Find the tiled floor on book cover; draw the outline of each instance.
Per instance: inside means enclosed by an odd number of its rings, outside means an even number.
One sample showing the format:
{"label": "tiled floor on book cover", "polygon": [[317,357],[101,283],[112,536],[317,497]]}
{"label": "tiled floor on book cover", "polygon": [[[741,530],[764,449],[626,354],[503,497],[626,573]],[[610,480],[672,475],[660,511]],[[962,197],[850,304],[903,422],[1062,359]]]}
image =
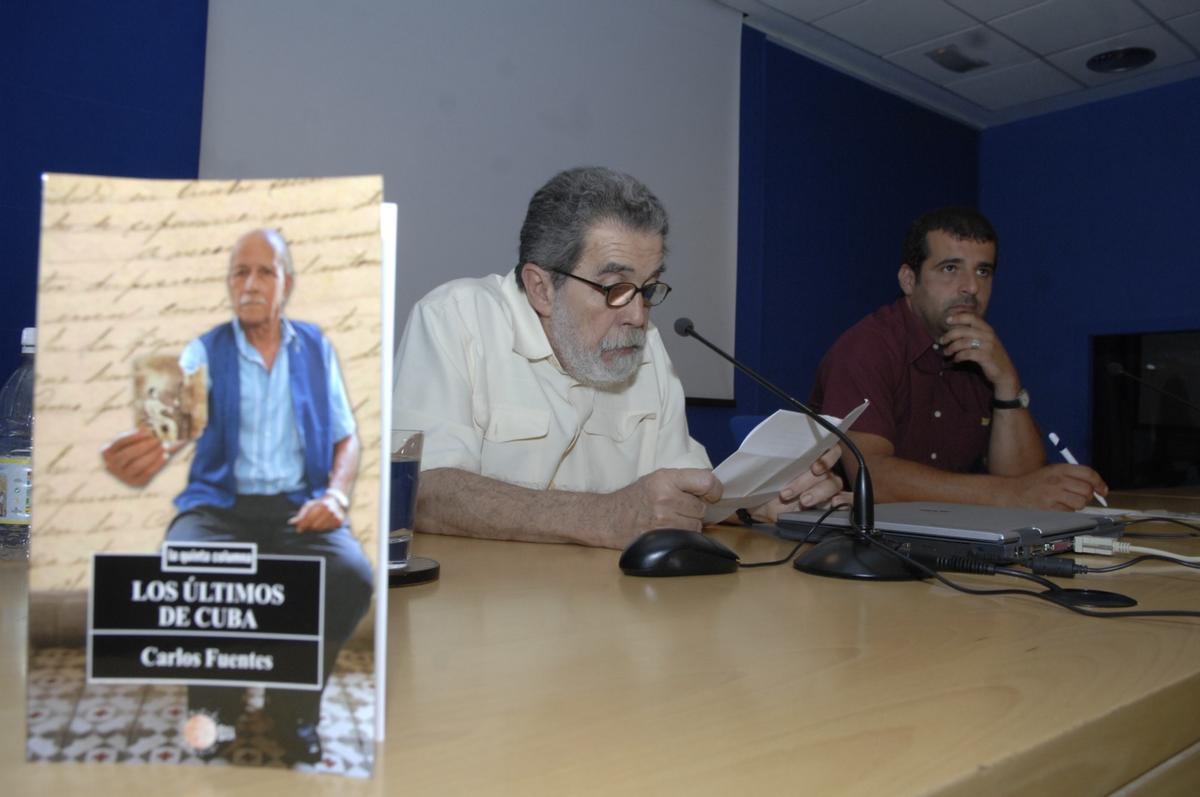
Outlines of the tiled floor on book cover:
{"label": "tiled floor on book cover", "polygon": [[[283,766],[279,744],[267,731],[262,713],[263,690],[249,688],[246,707],[237,729],[237,739],[226,753],[204,763],[182,739],[179,730],[186,711],[186,692],[184,686],[134,685],[88,685],[85,680],[85,652],[80,648],[49,648],[36,651],[31,659],[28,687],[28,760],[38,762],[183,763],[216,766],[233,764]],[[325,692],[319,728],[324,755],[320,763],[295,768],[368,777],[373,763],[374,681],[371,652],[343,649]]]}

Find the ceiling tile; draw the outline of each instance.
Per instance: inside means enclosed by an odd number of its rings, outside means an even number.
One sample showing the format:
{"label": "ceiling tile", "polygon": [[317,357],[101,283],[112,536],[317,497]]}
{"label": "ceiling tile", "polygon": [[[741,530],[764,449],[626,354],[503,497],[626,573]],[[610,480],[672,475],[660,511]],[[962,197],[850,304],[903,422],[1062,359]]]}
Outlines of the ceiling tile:
{"label": "ceiling tile", "polygon": [[975,23],[970,17],[942,0],[907,0],[901,3],[894,0],[868,0],[864,3],[813,22],[815,26],[872,53],[883,55],[898,51],[910,46],[971,27]]}
{"label": "ceiling tile", "polygon": [[952,5],[956,6],[981,21],[988,21],[1040,3],[1045,0],[948,0]]}
{"label": "ceiling tile", "polygon": [[1200,49],[1200,13],[1198,13],[1171,20],[1168,26],[1187,41],[1194,48]]}
{"label": "ceiling tile", "polygon": [[[888,56],[888,60],[937,84],[942,85],[1035,59],[1034,55],[1005,37],[984,26],[978,26],[945,37],[922,43],[906,50]],[[985,62],[989,65],[966,73],[957,73],[936,63],[927,54],[937,49],[954,46],[963,55],[973,60]]]}
{"label": "ceiling tile", "polygon": [[864,0],[762,0],[763,4],[768,6],[799,20],[809,22],[864,2]]}
{"label": "ceiling tile", "polygon": [[1200,11],[1200,0],[1139,0],[1143,6],[1161,19],[1169,19]]}
{"label": "ceiling tile", "polygon": [[[1193,52],[1158,24],[1143,29],[1048,56],[1048,60],[1083,83],[1094,86],[1106,84],[1149,73],[1153,71],[1195,59]],[[1130,72],[1107,74],[1094,72],[1086,67],[1087,60],[1094,55],[1109,50],[1133,46],[1148,47],[1157,53],[1155,60],[1146,66]]]}
{"label": "ceiling tile", "polygon": [[989,24],[1038,54],[1047,54],[1071,48],[1153,24],[1154,20],[1145,11],[1130,0],[1049,0],[1041,4],[994,20]]}
{"label": "ceiling tile", "polygon": [[948,85],[948,89],[989,110],[999,110],[1081,89],[1079,84],[1053,67],[1041,61],[1034,61],[979,76],[967,78]]}
{"label": "ceiling tile", "polygon": [[[827,65],[931,109],[981,129],[1183,80],[1200,79],[1200,0],[716,0],[746,15],[746,24],[761,30],[778,42]],[[1154,63],[1125,77],[1107,77],[1079,71],[1088,46],[1108,47],[1128,41],[1122,35],[1158,27],[1170,36],[1153,41],[1160,54]],[[926,52],[952,44],[969,58],[985,61],[990,65],[957,77],[928,59]],[[976,38],[989,31],[995,32],[995,42]],[[1064,54],[1052,64],[1049,56]],[[1080,80],[1066,72],[1074,68]]]}

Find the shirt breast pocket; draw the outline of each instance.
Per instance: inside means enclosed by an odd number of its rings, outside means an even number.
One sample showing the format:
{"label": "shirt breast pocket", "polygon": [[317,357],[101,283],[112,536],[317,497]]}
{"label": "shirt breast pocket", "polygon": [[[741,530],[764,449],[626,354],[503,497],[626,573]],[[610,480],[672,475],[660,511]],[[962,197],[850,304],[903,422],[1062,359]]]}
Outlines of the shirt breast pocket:
{"label": "shirt breast pocket", "polygon": [[484,434],[489,442],[502,443],[543,438],[548,434],[550,419],[550,412],[544,409],[500,405],[494,408],[490,415]]}
{"label": "shirt breast pocket", "polygon": [[584,425],[584,433],[610,439],[617,443],[623,443],[634,437],[642,429],[652,423],[657,417],[657,413],[650,411],[613,411],[595,410]]}

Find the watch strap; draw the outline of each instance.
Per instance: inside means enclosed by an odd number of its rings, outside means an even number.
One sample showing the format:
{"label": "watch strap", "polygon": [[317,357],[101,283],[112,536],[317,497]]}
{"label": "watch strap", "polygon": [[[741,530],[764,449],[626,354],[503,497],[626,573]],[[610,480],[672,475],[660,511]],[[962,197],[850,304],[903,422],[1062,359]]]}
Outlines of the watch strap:
{"label": "watch strap", "polygon": [[1028,408],[1029,404],[1029,398],[1028,393],[1023,387],[1017,394],[1016,398],[1009,400],[1001,400],[993,397],[991,403],[992,409],[1017,409]]}

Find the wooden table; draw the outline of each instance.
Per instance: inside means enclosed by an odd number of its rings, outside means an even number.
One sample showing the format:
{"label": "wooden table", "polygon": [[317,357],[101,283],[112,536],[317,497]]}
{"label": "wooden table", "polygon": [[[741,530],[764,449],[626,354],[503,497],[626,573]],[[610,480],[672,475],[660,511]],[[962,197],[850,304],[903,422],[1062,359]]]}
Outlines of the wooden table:
{"label": "wooden table", "polygon": [[[23,580],[17,567],[0,567],[0,678],[5,685],[0,712],[0,760],[7,793],[134,793],[252,795],[283,793],[423,794],[1103,794],[1133,783],[1127,793],[1196,793],[1200,779],[1200,620],[1109,620],[1085,618],[1029,597],[971,597],[928,583],[860,583],[806,576],[788,566],[681,579],[636,579],[619,573],[616,551],[420,536],[414,549],[442,562],[440,582],[390,591],[388,734],[372,781],[239,768],[78,765],[30,766],[23,759]],[[1200,608],[1200,572],[1154,563],[1086,582],[1136,597],[1144,608]],[[788,546],[750,531],[724,527],[714,532],[749,561],[775,558]],[[969,577],[975,586],[999,586],[1012,580]],[[1174,545],[1200,554],[1200,545]]]}

